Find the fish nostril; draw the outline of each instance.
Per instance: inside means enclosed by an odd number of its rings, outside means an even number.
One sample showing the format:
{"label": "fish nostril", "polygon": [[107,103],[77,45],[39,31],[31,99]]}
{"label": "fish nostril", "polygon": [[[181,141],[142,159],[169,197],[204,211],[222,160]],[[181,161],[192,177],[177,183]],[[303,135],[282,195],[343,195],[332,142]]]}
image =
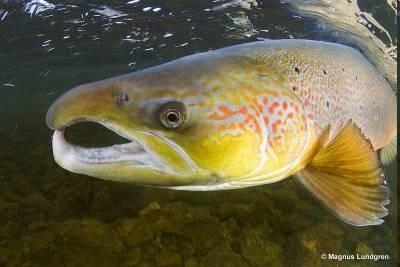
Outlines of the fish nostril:
{"label": "fish nostril", "polygon": [[119,92],[116,97],[116,104],[118,105],[122,105],[127,102],[129,102],[130,99],[128,94],[124,92]]}

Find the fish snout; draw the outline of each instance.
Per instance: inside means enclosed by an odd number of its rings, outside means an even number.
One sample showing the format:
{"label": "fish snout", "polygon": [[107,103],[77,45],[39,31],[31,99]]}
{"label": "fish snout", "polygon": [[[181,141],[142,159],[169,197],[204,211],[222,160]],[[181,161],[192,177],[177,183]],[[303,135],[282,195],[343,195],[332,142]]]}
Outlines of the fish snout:
{"label": "fish snout", "polygon": [[64,128],[81,121],[93,121],[95,122],[120,120],[124,112],[121,109],[117,104],[117,91],[118,89],[117,84],[113,79],[103,80],[103,81],[86,84],[78,86],[68,91],[58,98],[50,107],[46,115],[46,122],[49,128],[55,130]]}

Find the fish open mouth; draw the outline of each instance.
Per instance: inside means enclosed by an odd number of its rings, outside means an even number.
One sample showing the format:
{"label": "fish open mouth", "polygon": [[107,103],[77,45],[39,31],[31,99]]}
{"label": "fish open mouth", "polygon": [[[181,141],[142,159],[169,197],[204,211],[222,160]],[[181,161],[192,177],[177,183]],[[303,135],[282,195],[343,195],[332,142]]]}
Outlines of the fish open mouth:
{"label": "fish open mouth", "polygon": [[[56,162],[64,168],[76,172],[81,172],[81,169],[95,167],[95,165],[117,164],[120,165],[151,168],[163,172],[169,171],[165,163],[154,154],[151,150],[134,138],[129,137],[128,143],[111,145],[106,147],[85,147],[69,143],[65,137],[65,128],[63,129],[56,129],[54,132],[52,141],[53,153]],[[114,132],[118,134],[116,130],[110,129]]]}

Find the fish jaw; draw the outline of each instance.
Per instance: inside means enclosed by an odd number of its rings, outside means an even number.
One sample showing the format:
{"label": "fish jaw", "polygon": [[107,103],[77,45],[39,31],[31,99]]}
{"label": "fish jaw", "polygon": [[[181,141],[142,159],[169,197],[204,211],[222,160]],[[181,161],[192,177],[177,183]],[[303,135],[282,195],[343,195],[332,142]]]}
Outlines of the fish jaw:
{"label": "fish jaw", "polygon": [[[110,178],[110,170],[113,170],[114,175],[117,170],[121,176],[121,169],[132,166],[137,166],[137,168],[148,169],[155,171],[166,173],[169,169],[165,165],[150,154],[146,152],[140,144],[136,142],[132,142],[125,144],[112,146],[104,148],[84,148],[70,144],[64,139],[64,130],[55,130],[52,141],[54,160],[63,168],[72,172],[91,175],[99,177],[106,173]],[[117,175],[114,179],[118,179]]]}
{"label": "fish jaw", "polygon": [[58,165],[67,170],[75,173],[87,175],[102,179],[120,182],[133,183],[154,186],[174,186],[187,184],[187,175],[193,177],[195,172],[188,174],[182,173],[177,173],[176,170],[170,168],[167,162],[160,158],[149,149],[145,149],[143,145],[133,140],[129,143],[100,148],[86,148],[73,145],[68,143],[65,139],[63,130],[55,130],[53,136],[52,142],[54,158]]}
{"label": "fish jaw", "polygon": [[[62,96],[50,107],[46,117],[46,121],[49,127],[54,130],[52,142],[54,159],[62,168],[75,173],[96,177],[102,179],[153,186],[173,186],[185,184],[207,183],[213,177],[206,171],[199,169],[183,150],[172,141],[155,131],[147,130],[131,116],[128,111],[119,105],[120,77],[79,86],[69,91]],[[68,143],[64,137],[64,130],[74,124],[86,121],[94,122],[102,125],[130,141],[129,143],[100,148],[85,148]]]}

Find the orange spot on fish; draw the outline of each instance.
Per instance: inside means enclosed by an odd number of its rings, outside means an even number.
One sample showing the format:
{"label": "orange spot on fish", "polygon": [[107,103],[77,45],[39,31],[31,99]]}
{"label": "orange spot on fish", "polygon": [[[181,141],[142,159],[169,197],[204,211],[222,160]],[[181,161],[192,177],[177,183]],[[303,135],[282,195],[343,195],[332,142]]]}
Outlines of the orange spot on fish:
{"label": "orange spot on fish", "polygon": [[253,104],[254,102],[256,107],[257,107],[257,110],[261,111],[263,107],[262,104],[261,105],[257,98],[253,98],[252,100]]}
{"label": "orange spot on fish", "polygon": [[219,112],[220,111],[223,113],[230,113],[230,109],[228,107],[224,106],[220,106],[219,108]]}
{"label": "orange spot on fish", "polygon": [[221,116],[216,113],[211,114],[208,118],[211,120],[221,120],[225,118],[225,116]]}
{"label": "orange spot on fish", "polygon": [[209,119],[216,120],[222,120],[226,119],[230,116],[235,114],[236,113],[232,111],[228,108],[230,107],[223,106],[219,106],[218,109],[222,114],[214,113],[209,116]]}
{"label": "orange spot on fish", "polygon": [[236,123],[230,123],[232,124],[222,125],[218,126],[217,129],[218,131],[229,130],[233,130],[237,129],[237,127]]}
{"label": "orange spot on fish", "polygon": [[252,116],[250,115],[249,114],[246,118],[245,122],[246,122],[251,125],[249,126],[254,126],[256,132],[260,134],[261,133],[261,129],[258,123],[258,120]]}
{"label": "orange spot on fish", "polygon": [[261,130],[260,126],[256,123],[255,125],[256,131],[258,134],[261,134]]}
{"label": "orange spot on fish", "polygon": [[277,129],[278,125],[282,124],[281,123],[281,120],[279,119],[275,121],[272,125],[272,131],[275,133]]}
{"label": "orange spot on fish", "polygon": [[248,112],[246,107],[241,107],[239,110],[240,113],[245,115],[246,113],[247,115],[247,111]]}
{"label": "orange spot on fish", "polygon": [[271,115],[272,114],[274,113],[274,109],[279,106],[279,103],[278,102],[274,102],[268,109],[268,111]]}

